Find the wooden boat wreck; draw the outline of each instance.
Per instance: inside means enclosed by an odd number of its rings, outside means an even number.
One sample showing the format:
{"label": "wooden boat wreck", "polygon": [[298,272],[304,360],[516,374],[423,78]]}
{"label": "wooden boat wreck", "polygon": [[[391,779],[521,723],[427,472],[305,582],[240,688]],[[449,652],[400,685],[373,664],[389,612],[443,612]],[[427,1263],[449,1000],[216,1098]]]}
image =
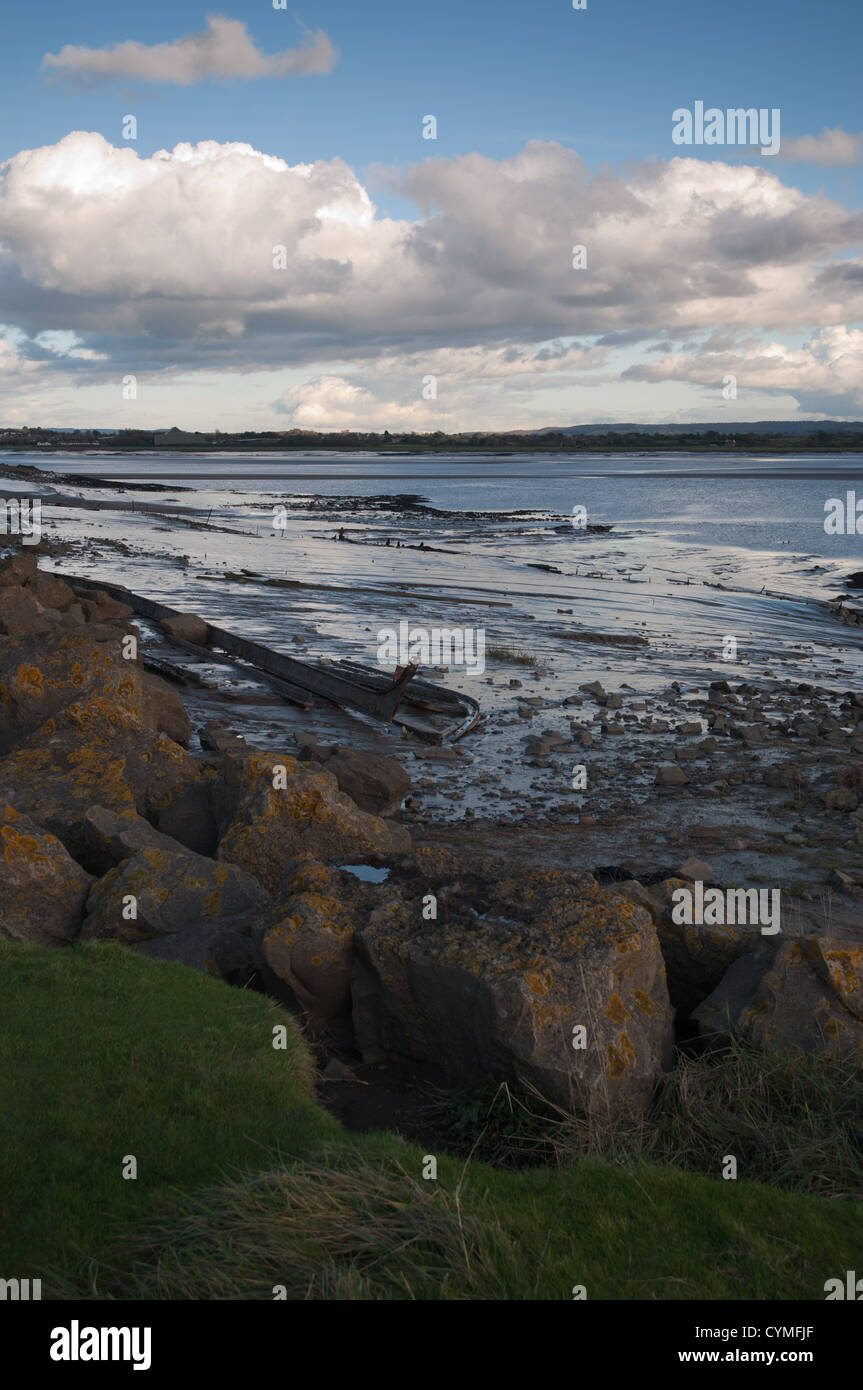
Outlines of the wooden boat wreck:
{"label": "wooden boat wreck", "polygon": [[[392,676],[348,659],[321,664],[306,662],[206,622],[205,646],[172,634],[166,639],[198,661],[223,660],[249,675],[255,675],[286,700],[306,710],[313,708],[316,700],[347,707],[389,723],[395,723],[433,744],[453,743],[474,728],[480,717],[480,705],[472,697],[417,678],[417,664],[397,668]],[[189,617],[186,613],[137,594],[120,585],[56,573],[78,589],[103,592],[131,608],[138,615],[161,624],[165,619]],[[151,668],[180,682],[190,683],[186,667],[155,657],[147,662]]]}

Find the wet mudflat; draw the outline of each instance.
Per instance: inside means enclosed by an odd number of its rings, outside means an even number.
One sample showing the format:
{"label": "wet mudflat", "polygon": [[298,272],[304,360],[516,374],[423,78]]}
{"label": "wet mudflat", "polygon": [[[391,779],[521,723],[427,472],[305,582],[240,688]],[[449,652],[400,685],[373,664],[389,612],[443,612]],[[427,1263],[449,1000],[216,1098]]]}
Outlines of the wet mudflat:
{"label": "wet mudflat", "polygon": [[[53,460],[64,482],[43,492],[43,524],[58,570],[117,583],[312,662],[349,658],[375,666],[381,631],[407,622],[412,630],[465,629],[484,634],[484,661],[429,668],[423,675],[481,701],[482,725],[453,748],[437,749],[352,713],[321,704],[306,713],[268,696],[234,668],[214,663],[184,695],[194,722],[220,716],[252,745],[283,750],[299,735],[401,757],[414,782],[403,813],[417,836],[468,833],[506,844],[533,834],[535,853],[584,864],[674,865],[703,840],[726,875],[826,883],[837,865],[859,871],[857,832],[848,811],[824,804],[843,759],[860,757],[856,712],[847,692],[863,691],[863,634],[838,623],[824,605],[860,564],[861,538],[826,536],[823,503],[863,467],[858,458],[768,461],[699,459],[533,460],[359,460],[117,459]],[[178,489],[140,495],[126,487],[171,471]],[[115,476],[117,485],[69,487],[70,469]],[[573,526],[572,511],[586,507],[588,527]],[[152,631],[150,649],[165,656],[163,636]]]}

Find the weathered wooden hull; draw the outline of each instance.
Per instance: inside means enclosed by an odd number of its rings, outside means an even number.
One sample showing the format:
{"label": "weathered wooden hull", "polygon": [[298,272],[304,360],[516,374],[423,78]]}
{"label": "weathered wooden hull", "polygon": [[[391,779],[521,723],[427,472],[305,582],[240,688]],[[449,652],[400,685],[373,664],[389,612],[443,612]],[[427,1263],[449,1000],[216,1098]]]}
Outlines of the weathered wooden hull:
{"label": "weathered wooden hull", "polygon": [[[302,661],[207,622],[207,646],[202,646],[172,636],[170,640],[201,661],[220,653],[255,668],[279,695],[305,709],[312,707],[314,697],[357,710],[389,723],[396,720],[404,696],[419,710],[449,716],[452,722],[443,729],[420,717],[405,714],[398,717],[399,724],[436,743],[461,738],[479,719],[479,706],[470,696],[458,695],[423,680],[411,686],[418,667],[414,664],[398,669],[393,677],[347,660],[324,666]],[[139,615],[157,621],[182,616],[180,611],[115,584],[63,574],[63,578],[79,588],[104,591]]]}

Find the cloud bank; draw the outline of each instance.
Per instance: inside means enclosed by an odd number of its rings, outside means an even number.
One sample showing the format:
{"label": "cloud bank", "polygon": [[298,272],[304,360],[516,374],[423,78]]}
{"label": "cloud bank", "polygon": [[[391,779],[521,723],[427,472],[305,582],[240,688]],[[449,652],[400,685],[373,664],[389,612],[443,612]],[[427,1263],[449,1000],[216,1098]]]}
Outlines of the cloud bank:
{"label": "cloud bank", "polygon": [[[400,397],[416,419],[416,374],[437,372],[491,391],[534,391],[549,381],[609,380],[608,348],[648,355],[660,340],[664,356],[618,379],[717,381],[742,354],[767,389],[797,389],[828,403],[861,396],[848,375],[863,364],[859,337],[830,337],[863,320],[863,213],[790,186],[762,167],[681,158],[590,174],[577,152],[552,142],[533,141],[500,162],[478,155],[432,159],[388,178],[420,210],[415,220],[382,217],[356,173],[340,159],[293,165],[240,143],[182,144],[144,158],[93,133],[74,132],[53,146],[22,152],[0,166],[0,292],[6,317],[22,334],[19,356],[44,332],[73,333],[91,356],[65,356],[64,370],[81,373],[239,371],[310,368],[322,403],[340,418],[374,414],[372,381],[350,375],[366,368],[397,385],[411,379],[411,398]],[[811,362],[761,360],[782,335],[807,335]],[[307,391],[281,405],[307,421],[315,417],[315,398]],[[573,268],[575,245],[586,247],[586,266]]]}

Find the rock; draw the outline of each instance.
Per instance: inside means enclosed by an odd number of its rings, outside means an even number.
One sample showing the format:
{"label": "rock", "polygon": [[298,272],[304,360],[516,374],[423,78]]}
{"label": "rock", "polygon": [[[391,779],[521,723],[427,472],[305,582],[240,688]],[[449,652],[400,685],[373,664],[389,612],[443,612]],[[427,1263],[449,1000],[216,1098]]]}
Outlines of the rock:
{"label": "rock", "polygon": [[358,883],[347,884],[347,876],[323,865],[308,856],[304,856],[289,870],[282,896],[257,923],[255,931],[268,967],[279,980],[288,985],[293,995],[308,1015],[312,1031],[317,1032],[338,1015],[349,1011],[354,949],[354,932],[358,922],[355,905],[362,892]]}
{"label": "rock", "polygon": [[100,624],[111,624],[131,617],[133,613],[132,607],[112,598],[105,590],[84,590],[79,595],[80,604],[89,623]]}
{"label": "rock", "polygon": [[200,728],[199,733],[202,749],[216,751],[235,751],[244,747],[247,741],[241,736],[228,730],[224,723],[220,721],[211,721]]}
{"label": "rock", "polygon": [[177,851],[180,846],[164,834],[160,834],[147,820],[131,811],[121,814],[103,806],[93,805],[85,812],[80,829],[81,861],[90,872],[100,877],[125,860],[145,849],[159,849],[171,852]]}
{"label": "rock", "polygon": [[686,1016],[715,989],[730,966],[740,956],[764,943],[759,924],[674,923],[672,916],[674,891],[679,888],[689,888],[689,884],[683,878],[672,878],[651,887],[651,894],[664,900],[664,909],[656,925],[666,967],[671,1003],[680,1016]]}
{"label": "rock", "polygon": [[13,637],[18,637],[46,632],[51,628],[51,623],[34,596],[25,589],[8,586],[0,588],[0,634]]}
{"label": "rock", "polygon": [[219,859],[243,866],[272,892],[277,891],[285,863],[304,851],[328,863],[339,861],[365,862],[370,856],[399,854],[410,848],[409,833],[363,811],[338,789],[337,779],[324,769],[312,770],[291,757],[272,758],[258,753],[226,754],[213,786],[213,804],[219,829]]}
{"label": "rock", "polygon": [[[90,891],[82,936],[88,939],[115,939],[127,944],[180,933],[189,927],[230,926],[253,911],[260,912],[268,905],[268,897],[257,881],[241,869],[178,849],[158,848],[145,848],[104,875]],[[135,916],[130,916],[129,899],[134,899]]]}
{"label": "rock", "polygon": [[755,958],[746,958],[732,966],[732,978],[724,981],[694,1014],[701,1032],[730,1033],[764,1052],[802,1052],[811,1056],[829,1058],[851,1055],[863,1063],[863,1025],[834,991],[831,978],[817,942],[808,938],[784,942],[775,951],[761,950]]}
{"label": "rock", "polygon": [[397,760],[380,755],[336,746],[329,747],[303,742],[299,755],[301,761],[315,761],[321,763],[336,779],[340,790],[352,799],[360,809],[381,817],[390,817],[399,811],[411,784],[411,777]]}
{"label": "rock", "polygon": [[701,721],[688,721],[681,724],[677,731],[682,735],[700,735],[703,731]]}
{"label": "rock", "polygon": [[143,719],[147,726],[164,734],[178,744],[187,747],[191,737],[192,727],[181,696],[175,688],[154,674],[144,671],[142,675],[143,687]]}
{"label": "rock", "polygon": [[0,935],[14,940],[43,945],[65,944],[77,937],[83,920],[87,895],[94,880],[71,857],[59,840],[39,827],[8,804],[4,803],[0,815]]}
{"label": "rock", "polygon": [[[489,865],[481,879],[463,873],[456,883],[437,887],[438,920],[422,919],[422,892],[438,879],[432,860],[424,883],[388,884],[379,893],[379,904],[356,934],[357,959],[352,990],[356,1039],[366,1062],[411,1058],[467,1086],[483,1085],[496,1076],[532,1083],[545,1097],[566,1109],[600,1115],[644,1114],[671,1043],[671,1014],[657,937],[646,911],[597,885],[590,876],[535,870],[501,882],[498,865]],[[586,1028],[586,1048],[573,1047],[579,1027]]]}
{"label": "rock", "polygon": [[200,767],[192,763],[196,776],[178,781],[151,800],[151,811],[157,831],[192,851],[205,856],[215,855],[218,843],[218,827],[212,801],[212,788],[218,776],[216,767]]}
{"label": "rock", "polygon": [[593,695],[597,700],[603,700],[607,697],[603,685],[598,681],[579,685],[579,689],[587,694]]}
{"label": "rock", "polygon": [[708,884],[713,882],[713,869],[711,864],[691,855],[679,868],[678,873],[680,878],[703,882]]}
{"label": "rock", "polygon": [[[0,732],[0,753],[17,745],[22,738],[40,728],[46,720],[72,705],[96,698],[106,710],[110,705],[137,719],[148,728],[188,738],[190,726],[179,694],[172,687],[123,656],[123,639],[130,633],[126,625],[110,626],[106,640],[97,640],[98,630],[55,628],[47,635],[32,633],[16,638],[0,639],[0,709],[4,715]],[[22,591],[2,589],[0,596],[7,595]]]}
{"label": "rock", "polygon": [[150,819],[159,806],[168,803],[182,786],[201,777],[201,770],[187,752],[162,734],[156,734],[118,704],[105,697],[71,705],[49,719],[26,740],[0,760],[0,794],[64,842],[75,858],[85,849],[80,827],[89,808],[96,804],[118,812],[136,812]]}
{"label": "rock", "polygon": [[682,768],[674,764],[662,764],[658,769],[655,781],[657,786],[666,787],[681,787],[689,784],[690,778]]}
{"label": "rock", "polygon": [[614,891],[621,894],[637,905],[645,909],[655,923],[659,921],[663,914],[665,905],[661,898],[654,894],[637,880],[633,879],[619,882],[614,884]]}
{"label": "rock", "polygon": [[205,620],[194,614],[180,614],[160,620],[160,626],[167,635],[200,646],[206,646],[208,638],[208,625]]}
{"label": "rock", "polygon": [[10,557],[0,560],[0,587],[12,586],[19,587],[35,580],[38,572],[38,560],[35,555],[21,553]]}
{"label": "rock", "polygon": [[76,602],[75,592],[67,583],[57,576],[39,571],[28,583],[28,587],[42,606],[56,611],[61,614],[67,613],[74,607],[78,607],[83,619],[83,611]]}
{"label": "rock", "polygon": [[229,928],[207,925],[191,925],[176,933],[137,943],[134,948],[140,954],[153,958],[178,962],[183,965],[224,980],[236,987],[246,988],[257,976],[257,956],[249,937]]}
{"label": "rock", "polygon": [[830,937],[823,937],[818,939],[818,946],[833,989],[847,1009],[863,1022],[863,941]]}

